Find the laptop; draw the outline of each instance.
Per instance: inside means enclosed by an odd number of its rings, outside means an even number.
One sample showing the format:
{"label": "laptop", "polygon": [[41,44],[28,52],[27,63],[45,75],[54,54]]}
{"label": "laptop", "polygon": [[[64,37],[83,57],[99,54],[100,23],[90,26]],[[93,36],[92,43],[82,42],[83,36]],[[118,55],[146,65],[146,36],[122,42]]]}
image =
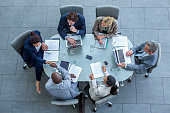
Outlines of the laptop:
{"label": "laptop", "polygon": [[126,56],[126,51],[128,51],[128,48],[126,47],[121,47],[119,48],[114,48],[113,51],[115,59],[115,61],[118,65],[119,64],[124,62],[128,64],[131,63],[131,59],[130,56]]}
{"label": "laptop", "polygon": [[80,48],[82,47],[82,42],[81,35],[72,35],[74,36],[70,36],[68,37],[72,38],[76,40],[76,45],[71,45],[69,41],[67,39],[66,41],[66,45],[67,49]]}

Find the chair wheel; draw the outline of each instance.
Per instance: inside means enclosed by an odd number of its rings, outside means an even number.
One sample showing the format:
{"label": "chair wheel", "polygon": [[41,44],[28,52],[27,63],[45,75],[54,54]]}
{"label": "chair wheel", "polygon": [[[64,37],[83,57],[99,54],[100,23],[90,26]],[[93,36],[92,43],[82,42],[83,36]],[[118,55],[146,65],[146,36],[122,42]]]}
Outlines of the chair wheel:
{"label": "chair wheel", "polygon": [[112,107],[112,104],[109,104],[109,107]]}
{"label": "chair wheel", "polygon": [[93,112],[96,112],[97,111],[97,107],[94,107],[93,110]]}
{"label": "chair wheel", "polygon": [[26,69],[26,66],[23,66],[23,69]]}
{"label": "chair wheel", "polygon": [[131,79],[126,80],[130,83],[131,81]]}
{"label": "chair wheel", "polygon": [[146,78],[150,76],[148,74],[147,75],[146,73],[144,77]]}

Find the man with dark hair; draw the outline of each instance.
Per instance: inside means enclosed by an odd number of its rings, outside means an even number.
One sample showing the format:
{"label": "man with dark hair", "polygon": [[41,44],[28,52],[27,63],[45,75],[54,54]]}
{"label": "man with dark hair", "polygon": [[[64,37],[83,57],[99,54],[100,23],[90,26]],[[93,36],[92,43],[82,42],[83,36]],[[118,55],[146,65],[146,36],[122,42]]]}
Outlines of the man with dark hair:
{"label": "man with dark hair", "polygon": [[128,64],[124,63],[118,64],[118,66],[126,69],[127,70],[135,71],[136,73],[141,74],[145,74],[147,72],[147,68],[148,69],[155,65],[155,64],[157,60],[157,53],[156,55],[157,51],[156,53],[158,47],[156,43],[153,41],[150,41],[146,42],[141,44],[141,45],[131,48],[131,50],[127,51],[126,54],[127,56],[131,56],[133,53],[135,57],[135,64]]}
{"label": "man with dark hair", "polygon": [[93,74],[90,74],[89,77],[91,80],[90,82],[89,80],[89,85],[85,87],[84,92],[85,90],[85,92],[92,101],[93,103],[98,100],[110,94],[114,95],[117,94],[118,90],[119,92],[118,86],[119,88],[119,84],[117,80],[106,71],[106,67],[104,66],[102,66],[102,69],[105,75],[105,77],[103,79],[103,83],[97,84],[96,79],[95,80]]}
{"label": "man with dark hair", "polygon": [[59,25],[58,28],[58,32],[62,38],[67,40],[73,45],[77,44],[76,43],[76,41],[68,36],[67,33],[74,33],[78,35],[84,36],[86,33],[86,29],[85,20],[84,16],[78,13],[72,12],[64,14],[63,14],[60,19]]}
{"label": "man with dark hair", "polygon": [[77,86],[77,82],[73,82],[72,83],[71,78],[75,78],[76,76],[72,74],[70,75],[64,68],[60,67],[59,67],[54,63],[49,66],[56,67],[59,72],[54,72],[51,76],[51,77],[47,82],[45,86],[46,89],[55,99],[60,100],[65,100],[72,99],[78,96],[79,95],[79,91]]}
{"label": "man with dark hair", "polygon": [[30,35],[25,41],[24,44],[23,52],[23,56],[24,62],[26,62],[28,64],[33,65],[31,66],[35,67],[36,79],[36,88],[38,93],[40,94],[40,82],[42,74],[43,68],[43,63],[53,64],[52,63],[52,62],[44,60],[43,59],[43,50],[47,50],[48,48],[48,46],[43,43],[41,36],[39,31],[35,31],[31,33],[31,37]]}

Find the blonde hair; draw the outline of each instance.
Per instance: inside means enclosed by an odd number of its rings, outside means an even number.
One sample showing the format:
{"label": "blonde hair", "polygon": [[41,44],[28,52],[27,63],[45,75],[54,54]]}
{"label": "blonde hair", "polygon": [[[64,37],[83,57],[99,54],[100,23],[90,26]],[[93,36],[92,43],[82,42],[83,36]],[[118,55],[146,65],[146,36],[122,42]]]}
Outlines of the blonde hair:
{"label": "blonde hair", "polygon": [[113,17],[106,16],[108,17],[104,17],[103,21],[103,23],[104,21],[106,26],[110,26],[112,23],[114,19]]}

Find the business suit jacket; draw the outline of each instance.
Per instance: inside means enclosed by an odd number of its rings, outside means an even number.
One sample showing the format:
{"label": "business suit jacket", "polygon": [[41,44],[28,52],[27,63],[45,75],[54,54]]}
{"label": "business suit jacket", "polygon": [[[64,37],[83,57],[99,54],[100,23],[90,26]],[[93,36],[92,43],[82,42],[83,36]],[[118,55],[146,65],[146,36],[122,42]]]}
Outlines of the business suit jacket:
{"label": "business suit jacket", "polygon": [[[67,35],[66,31],[69,32],[71,32],[70,29],[71,26],[68,24],[67,19],[67,15],[70,13],[67,13],[61,16],[58,28],[58,32],[63,39],[65,39],[65,38]],[[74,26],[78,31],[79,29],[79,33],[76,35],[79,35],[84,36],[86,33],[86,29],[85,20],[84,16],[78,13],[77,12],[78,18],[79,19],[75,22]]]}
{"label": "business suit jacket", "polygon": [[[101,25],[102,20],[103,22],[104,17],[97,17],[97,18],[94,25],[92,29],[92,32],[96,38],[97,35],[100,35],[98,34],[103,32]],[[115,18],[114,20],[110,26],[109,26],[106,36],[107,34],[107,38],[110,38],[115,35],[118,30],[117,20]]]}
{"label": "business suit jacket", "polygon": [[52,80],[52,78],[50,78],[47,82],[45,86],[46,90],[54,97],[56,98],[54,99],[61,100],[65,100],[72,99],[77,96],[79,95],[79,91],[77,87],[77,82],[71,82],[70,74],[65,69],[61,67],[56,68],[62,73],[63,79],[61,83],[57,84],[55,84]]}
{"label": "business suit jacket", "polygon": [[[158,55],[157,51],[152,55],[145,55],[137,59],[136,57],[135,60],[135,64],[127,64],[126,68],[125,69],[129,70],[134,71],[139,74],[143,74],[147,72],[147,68],[148,69],[153,66],[154,66],[157,60]],[[142,53],[144,52],[144,48],[145,48],[146,43],[147,42],[141,44],[141,45],[131,48],[132,52],[133,51],[135,57],[138,53]]]}
{"label": "business suit jacket", "polygon": [[[41,63],[45,63],[46,60],[43,60],[40,56],[39,58],[40,54],[39,56],[40,52],[42,54],[43,51],[41,47],[40,49],[37,53],[36,47],[35,49],[35,45],[34,47],[33,44],[30,43],[30,36],[25,40],[24,44],[23,53],[23,57],[24,61],[28,63],[31,62],[31,64],[33,64],[37,62]],[[39,31],[34,31],[34,33],[39,35],[41,40],[41,44],[43,42]]]}

